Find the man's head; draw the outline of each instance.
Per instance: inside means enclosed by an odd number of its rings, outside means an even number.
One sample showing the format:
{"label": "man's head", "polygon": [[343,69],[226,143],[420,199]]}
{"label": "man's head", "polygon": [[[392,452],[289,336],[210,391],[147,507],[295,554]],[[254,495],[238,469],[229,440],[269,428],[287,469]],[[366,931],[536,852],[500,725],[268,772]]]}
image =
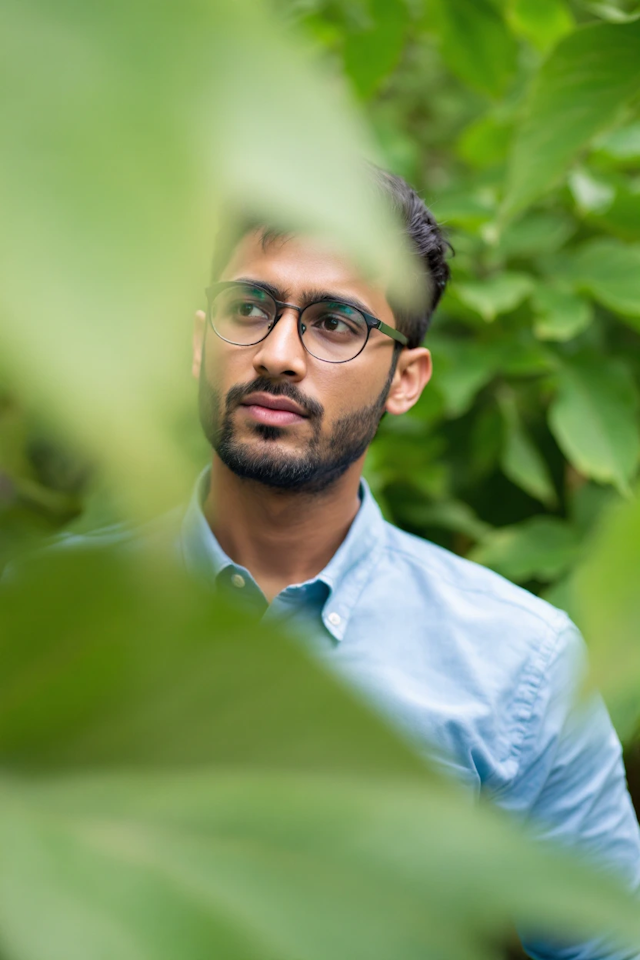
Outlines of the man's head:
{"label": "man's head", "polygon": [[[447,280],[446,243],[429,211],[411,188],[399,178],[374,168],[374,179],[403,222],[420,269],[425,295],[423,307],[411,313],[392,306],[383,284],[367,280],[347,258],[309,238],[279,232],[251,224],[214,280],[250,282],[257,293],[247,296],[250,288],[234,286],[214,291],[208,315],[197,313],[193,369],[200,382],[200,416],[205,435],[224,463],[237,475],[285,491],[320,492],[362,459],[384,412],[399,415],[415,404],[431,374],[430,354],[420,344]],[[255,327],[256,333],[229,334],[225,323]],[[406,348],[382,331],[385,326],[406,335]],[[363,344],[367,342],[357,355],[341,341]],[[382,328],[376,328],[371,319],[382,321]]]}

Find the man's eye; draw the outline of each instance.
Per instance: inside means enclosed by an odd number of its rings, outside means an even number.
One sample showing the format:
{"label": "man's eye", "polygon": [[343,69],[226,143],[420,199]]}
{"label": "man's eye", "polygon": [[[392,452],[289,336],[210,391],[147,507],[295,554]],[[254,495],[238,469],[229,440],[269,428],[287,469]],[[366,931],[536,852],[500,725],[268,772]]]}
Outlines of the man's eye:
{"label": "man's eye", "polygon": [[316,322],[315,326],[324,332],[346,335],[358,333],[354,325],[335,315],[325,315]]}
{"label": "man's eye", "polygon": [[231,312],[242,318],[259,319],[266,319],[266,314],[263,308],[253,302],[244,300],[246,301],[237,301],[232,306]]}

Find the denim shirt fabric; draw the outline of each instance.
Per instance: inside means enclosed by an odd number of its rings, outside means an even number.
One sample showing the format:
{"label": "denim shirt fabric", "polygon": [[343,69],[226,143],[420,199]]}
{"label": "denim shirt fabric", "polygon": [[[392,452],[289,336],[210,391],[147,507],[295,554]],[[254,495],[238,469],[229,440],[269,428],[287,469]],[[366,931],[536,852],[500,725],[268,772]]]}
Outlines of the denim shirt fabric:
{"label": "denim shirt fabric", "polygon": [[[627,788],[619,741],[599,694],[580,706],[574,697],[586,667],[585,641],[566,614],[489,570],[386,523],[364,480],[361,486],[361,505],[347,536],[327,566],[311,581],[286,587],[269,605],[248,570],[232,562],[220,547],[200,507],[208,488],[208,469],[200,477],[182,524],[179,545],[189,572],[209,584],[230,591],[260,611],[265,619],[286,619],[308,639],[312,653],[361,692],[415,748],[477,795],[486,794],[494,803],[529,823],[537,836],[579,848],[615,873],[634,891],[640,891],[640,831]],[[544,960],[637,960],[640,954],[621,953],[600,940],[586,944],[556,945],[523,940],[530,956]]]}

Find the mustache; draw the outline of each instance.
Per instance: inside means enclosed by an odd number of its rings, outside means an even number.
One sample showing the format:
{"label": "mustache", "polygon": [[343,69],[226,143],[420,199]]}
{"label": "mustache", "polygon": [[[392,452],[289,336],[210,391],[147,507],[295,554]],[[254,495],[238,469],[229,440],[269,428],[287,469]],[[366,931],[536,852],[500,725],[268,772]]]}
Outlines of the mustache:
{"label": "mustache", "polygon": [[306,396],[293,384],[286,381],[276,383],[267,377],[258,377],[249,383],[245,384],[238,384],[230,388],[226,396],[226,409],[228,414],[239,405],[245,397],[255,392],[262,392],[277,396],[284,396],[298,404],[303,410],[309,419],[320,419],[324,413],[324,408],[321,403]]}

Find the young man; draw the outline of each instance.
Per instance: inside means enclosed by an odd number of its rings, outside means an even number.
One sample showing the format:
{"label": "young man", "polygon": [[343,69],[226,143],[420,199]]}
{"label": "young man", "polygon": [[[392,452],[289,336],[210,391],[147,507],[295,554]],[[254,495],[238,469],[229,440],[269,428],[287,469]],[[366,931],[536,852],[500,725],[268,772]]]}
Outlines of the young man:
{"label": "young man", "polygon": [[[380,173],[379,187],[401,216],[422,273],[428,307],[412,315],[392,307],[383,283],[368,282],[346,258],[301,236],[279,234],[260,226],[247,230],[208,290],[208,309],[196,314],[192,372],[199,378],[200,420],[214,453],[211,467],[200,478],[182,528],[182,548],[190,570],[270,618],[288,620],[310,638],[316,652],[365,694],[420,749],[478,794],[485,791],[500,806],[534,822],[539,835],[581,848],[616,871],[636,891],[640,886],[640,834],[626,786],[620,746],[600,698],[580,710],[571,704],[584,661],[583,642],[568,616],[491,572],[386,523],[361,476],[365,454],[383,414],[400,415],[416,404],[432,373],[430,352],[420,345],[447,280],[446,244],[433,218],[415,192],[400,178]],[[623,956],[600,942],[587,945],[527,945],[532,957],[612,959]]]}

